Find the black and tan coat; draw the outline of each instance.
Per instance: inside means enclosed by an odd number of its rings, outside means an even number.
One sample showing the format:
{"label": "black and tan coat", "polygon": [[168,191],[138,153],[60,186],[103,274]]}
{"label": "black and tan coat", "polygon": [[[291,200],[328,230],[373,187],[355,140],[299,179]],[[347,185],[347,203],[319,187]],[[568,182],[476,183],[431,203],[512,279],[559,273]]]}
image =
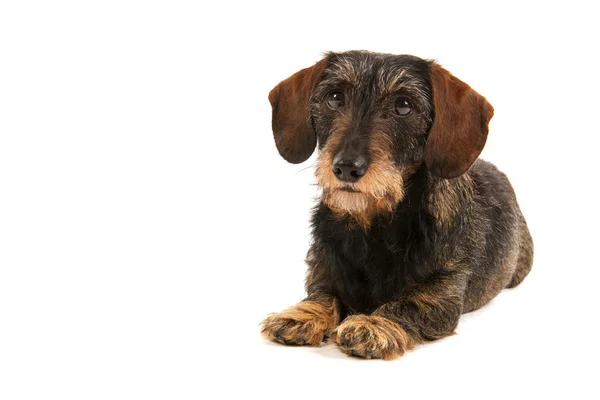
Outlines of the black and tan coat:
{"label": "black and tan coat", "polygon": [[312,217],[312,244],[307,257],[306,299],[282,312],[270,315],[262,323],[262,332],[268,338],[284,344],[318,345],[328,337],[347,354],[367,358],[395,358],[417,344],[453,334],[461,314],[481,307],[505,288],[517,286],[531,270],[533,259],[533,243],[513,190],[506,176],[491,164],[478,158],[485,144],[493,109],[486,99],[434,62],[411,56],[352,51],[343,53],[330,53],[312,67],[300,71],[276,86],[269,95],[273,110],[273,132],[279,153],[291,163],[304,162],[318,146],[319,152],[315,172],[322,195]]}

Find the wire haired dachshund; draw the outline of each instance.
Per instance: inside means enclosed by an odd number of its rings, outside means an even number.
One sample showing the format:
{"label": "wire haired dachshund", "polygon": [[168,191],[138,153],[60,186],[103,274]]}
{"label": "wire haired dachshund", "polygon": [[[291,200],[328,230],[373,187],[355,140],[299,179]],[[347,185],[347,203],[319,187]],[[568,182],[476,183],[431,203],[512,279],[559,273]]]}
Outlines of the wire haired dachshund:
{"label": "wire haired dachshund", "polygon": [[290,163],[302,163],[319,147],[315,171],[321,197],[312,214],[312,244],[307,255],[306,299],[281,312],[269,315],[262,323],[262,335],[282,344],[319,346],[327,338],[348,355],[366,358],[394,359],[418,344],[442,338],[453,333],[462,314],[480,308],[504,289],[517,286],[530,271],[533,261],[533,242],[509,180],[493,164],[477,158],[485,145],[493,108],[485,98],[435,62],[408,55],[395,55],[358,51],[330,53],[311,67],[301,70],[277,85],[270,93],[273,135],[280,155]]}

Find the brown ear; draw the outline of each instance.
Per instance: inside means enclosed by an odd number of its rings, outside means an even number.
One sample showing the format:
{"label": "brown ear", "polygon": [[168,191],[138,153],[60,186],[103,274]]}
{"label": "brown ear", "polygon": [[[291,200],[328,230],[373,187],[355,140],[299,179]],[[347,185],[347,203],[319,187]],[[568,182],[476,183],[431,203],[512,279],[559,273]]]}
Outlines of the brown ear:
{"label": "brown ear", "polygon": [[326,62],[322,59],[313,66],[299,71],[273,88],[269,94],[269,98],[272,108],[272,128],[277,148],[282,157],[291,163],[301,163],[310,157],[316,146],[316,135],[312,128],[309,113],[310,97],[313,90],[321,78]]}
{"label": "brown ear", "polygon": [[431,67],[430,76],[435,117],[425,149],[425,162],[430,171],[437,176],[444,178],[455,178],[466,172],[476,160],[485,145],[488,133],[488,124],[494,113],[493,108],[484,97],[479,94],[468,85],[457,78],[434,62]]}

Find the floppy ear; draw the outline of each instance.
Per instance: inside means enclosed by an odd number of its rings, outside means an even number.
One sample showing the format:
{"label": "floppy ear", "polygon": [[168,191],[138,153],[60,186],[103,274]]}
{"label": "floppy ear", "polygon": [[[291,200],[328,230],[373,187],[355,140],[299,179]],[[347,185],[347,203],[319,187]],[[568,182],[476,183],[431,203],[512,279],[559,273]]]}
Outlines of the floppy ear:
{"label": "floppy ear", "polygon": [[493,115],[494,110],[487,100],[468,85],[457,78],[434,62],[431,67],[430,76],[435,117],[425,149],[425,163],[433,174],[442,178],[455,178],[466,172],[476,160],[485,145],[488,133],[488,124]]}
{"label": "floppy ear", "polygon": [[326,62],[322,59],[313,66],[299,71],[273,88],[269,94],[269,98],[272,108],[272,128],[277,148],[281,156],[290,163],[301,163],[310,157],[316,146],[316,135],[312,128],[309,113],[310,97],[313,90],[321,78]]}

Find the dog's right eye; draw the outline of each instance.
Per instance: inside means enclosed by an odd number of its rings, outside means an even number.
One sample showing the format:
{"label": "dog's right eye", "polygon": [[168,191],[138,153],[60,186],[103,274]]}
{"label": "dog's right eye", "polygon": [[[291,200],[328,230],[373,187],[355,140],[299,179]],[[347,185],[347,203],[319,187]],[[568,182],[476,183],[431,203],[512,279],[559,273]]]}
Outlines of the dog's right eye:
{"label": "dog's right eye", "polygon": [[406,116],[410,114],[412,110],[412,105],[410,101],[406,98],[405,97],[401,97],[396,100],[395,105],[395,113],[401,116]]}
{"label": "dog's right eye", "polygon": [[339,91],[332,91],[327,95],[327,99],[326,101],[328,106],[332,109],[337,109],[344,106],[345,102],[345,97],[343,92]]}

